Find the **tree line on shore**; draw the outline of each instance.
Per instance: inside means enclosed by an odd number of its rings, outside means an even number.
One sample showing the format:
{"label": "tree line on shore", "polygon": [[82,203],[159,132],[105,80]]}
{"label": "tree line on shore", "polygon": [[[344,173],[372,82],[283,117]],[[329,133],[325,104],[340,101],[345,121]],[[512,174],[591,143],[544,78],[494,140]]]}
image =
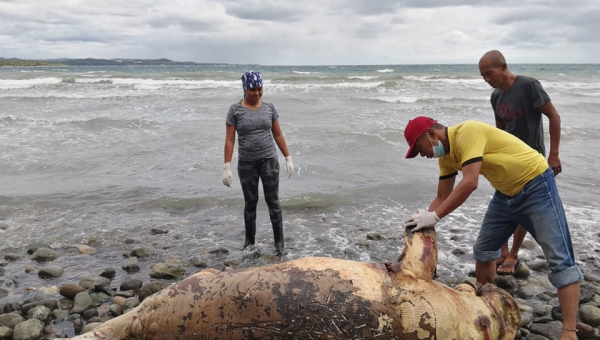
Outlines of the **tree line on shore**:
{"label": "tree line on shore", "polygon": [[136,66],[147,65],[186,65],[213,64],[211,63],[179,62],[170,60],[165,58],[157,59],[98,59],[94,58],[76,59],[60,59],[38,60],[17,59],[15,58],[8,59],[0,57],[0,66],[16,67],[31,66],[117,66],[132,65]]}
{"label": "tree line on shore", "polygon": [[11,59],[3,59],[5,60],[0,60],[0,66],[18,67],[29,66],[65,66],[64,64],[57,62],[52,62],[37,60],[31,60]]}

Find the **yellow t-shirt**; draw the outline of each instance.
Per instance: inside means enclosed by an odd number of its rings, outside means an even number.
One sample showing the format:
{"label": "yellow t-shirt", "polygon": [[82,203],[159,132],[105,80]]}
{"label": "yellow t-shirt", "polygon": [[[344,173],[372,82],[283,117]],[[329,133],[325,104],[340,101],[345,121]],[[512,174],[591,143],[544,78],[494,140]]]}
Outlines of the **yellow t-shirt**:
{"label": "yellow t-shirt", "polygon": [[495,189],[508,196],[513,196],[520,192],[527,183],[548,169],[548,165],[544,156],[513,135],[486,123],[470,120],[447,128],[450,149],[449,153],[439,158],[440,178],[448,177],[454,174],[464,166],[477,161],[482,161],[480,173],[488,180]]}

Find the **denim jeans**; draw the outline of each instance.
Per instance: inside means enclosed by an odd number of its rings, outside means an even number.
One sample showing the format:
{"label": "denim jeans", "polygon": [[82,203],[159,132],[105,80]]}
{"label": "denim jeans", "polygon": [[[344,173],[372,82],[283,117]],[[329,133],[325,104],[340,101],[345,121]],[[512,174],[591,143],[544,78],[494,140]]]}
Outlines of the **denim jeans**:
{"label": "denim jeans", "polygon": [[583,280],[582,273],[575,263],[573,250],[568,226],[560,197],[559,197],[553,172],[549,169],[542,174],[527,183],[521,192],[514,196],[508,196],[496,191],[488,207],[477,239],[473,247],[473,256],[475,260],[483,262],[493,261],[500,257],[502,244],[507,241],[519,225],[523,225],[541,247],[547,260],[549,268],[551,272],[548,277],[553,286],[559,288]]}

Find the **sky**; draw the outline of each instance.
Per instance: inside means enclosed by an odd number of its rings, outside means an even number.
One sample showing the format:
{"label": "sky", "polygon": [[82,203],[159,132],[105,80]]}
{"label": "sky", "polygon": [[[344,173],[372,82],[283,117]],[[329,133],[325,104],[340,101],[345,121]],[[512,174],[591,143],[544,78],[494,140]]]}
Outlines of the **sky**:
{"label": "sky", "polygon": [[139,58],[143,59],[166,58],[176,61],[214,63],[276,65],[384,65],[407,64],[476,64],[485,51],[496,49],[503,53],[509,63],[600,63],[600,0],[502,0],[490,1],[468,0],[102,0],[0,0],[0,57],[28,59],[81,58]]}

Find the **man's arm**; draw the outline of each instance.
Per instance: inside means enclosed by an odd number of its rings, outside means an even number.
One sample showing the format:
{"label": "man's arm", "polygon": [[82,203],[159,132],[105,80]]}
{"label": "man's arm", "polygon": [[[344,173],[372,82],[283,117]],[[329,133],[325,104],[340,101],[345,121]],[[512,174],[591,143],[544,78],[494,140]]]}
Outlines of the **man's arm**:
{"label": "man's arm", "polygon": [[[440,218],[442,218],[449,214],[465,202],[472,192],[477,189],[479,176],[482,163],[481,161],[477,161],[464,166],[462,170],[463,177],[456,187],[455,187],[441,203],[439,203],[440,194],[446,193],[448,189],[448,184],[453,185],[454,181],[454,177],[451,179],[440,181],[438,185],[438,196],[432,203],[429,210],[434,212]],[[432,208],[436,203],[439,205],[432,210]],[[451,183],[446,183],[451,181]]]}
{"label": "man's arm", "polygon": [[553,169],[555,176],[562,171],[561,162],[559,156],[559,149],[561,129],[561,118],[551,101],[549,101],[538,108],[549,119],[550,149],[548,159],[548,164]]}
{"label": "man's arm", "polygon": [[432,201],[427,211],[435,211],[447,198],[453,191],[455,182],[456,176],[452,176],[452,177],[441,180],[438,183],[438,189],[436,198]]}

